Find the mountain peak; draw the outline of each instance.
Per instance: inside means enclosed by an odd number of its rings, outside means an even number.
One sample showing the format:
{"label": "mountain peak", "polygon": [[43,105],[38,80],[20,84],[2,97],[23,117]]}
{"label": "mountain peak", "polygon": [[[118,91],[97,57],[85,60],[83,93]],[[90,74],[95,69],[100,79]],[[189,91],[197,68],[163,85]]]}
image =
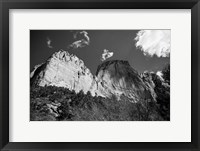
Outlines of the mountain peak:
{"label": "mountain peak", "polygon": [[115,95],[119,100],[122,95],[123,95],[127,97],[133,102],[137,102],[140,100],[146,100],[150,99],[151,100],[155,100],[154,97],[154,92],[149,90],[136,70],[133,69],[130,65],[128,61],[120,60],[110,60],[105,62],[104,62],[100,65],[99,65],[96,73],[98,84],[98,88],[100,92],[106,96],[110,96]]}
{"label": "mountain peak", "polygon": [[[108,68],[109,67],[111,67],[116,70],[120,68],[130,68],[131,67],[128,61],[126,60],[108,60],[110,61],[106,61],[99,65],[96,72],[96,74],[97,76],[100,70],[104,70]],[[136,72],[134,69],[133,70]]]}
{"label": "mountain peak", "polygon": [[128,74],[128,75],[133,74],[138,74],[136,70],[133,69],[130,65],[128,61],[124,60],[111,60],[104,62],[98,66],[96,73],[96,76],[98,76],[99,72],[102,71],[109,71],[111,75],[112,74],[114,76],[120,76],[120,77],[125,75]]}
{"label": "mountain peak", "polygon": [[52,55],[49,58],[41,67],[34,68],[34,74],[32,71],[31,76],[31,86],[35,85],[44,86],[48,86],[50,85],[60,87],[65,87],[71,90],[76,90],[74,91],[79,92],[81,90],[86,93],[90,88],[91,84],[93,81],[93,76],[88,68],[85,66],[83,61],[76,56],[71,54],[69,54],[69,52],[63,50],[59,50],[61,51],[56,52]]}

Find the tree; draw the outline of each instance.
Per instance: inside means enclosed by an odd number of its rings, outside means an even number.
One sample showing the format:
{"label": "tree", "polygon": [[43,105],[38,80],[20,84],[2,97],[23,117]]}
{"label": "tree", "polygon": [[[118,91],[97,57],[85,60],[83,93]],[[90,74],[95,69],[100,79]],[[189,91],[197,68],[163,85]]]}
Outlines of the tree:
{"label": "tree", "polygon": [[163,69],[162,71],[164,80],[169,84],[170,84],[170,64],[167,64]]}

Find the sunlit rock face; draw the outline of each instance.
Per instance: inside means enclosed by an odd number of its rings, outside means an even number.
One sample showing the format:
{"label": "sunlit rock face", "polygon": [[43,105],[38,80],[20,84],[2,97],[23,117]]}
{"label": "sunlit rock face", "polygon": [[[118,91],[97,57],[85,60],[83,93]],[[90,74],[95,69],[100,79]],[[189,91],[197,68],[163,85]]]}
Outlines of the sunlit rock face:
{"label": "sunlit rock face", "polygon": [[88,68],[85,66],[83,61],[76,56],[75,55],[71,55],[66,51],[60,50],[62,51],[55,52],[45,63],[34,68],[34,69],[31,73],[31,86],[37,85],[42,86],[52,86],[63,87],[67,88],[71,90],[75,90],[75,92],[79,92],[81,89],[85,93],[86,93],[90,90],[93,80],[93,76]]}
{"label": "sunlit rock face", "polygon": [[143,100],[151,101],[154,100],[155,102],[155,97],[156,95],[152,87],[148,87],[143,81],[139,74],[129,65],[128,61],[116,60],[110,60],[112,61],[107,61],[101,64],[98,68],[96,74],[97,90],[97,94],[101,94],[107,97],[112,97],[110,96],[115,95],[119,100],[122,95],[128,97],[131,102],[137,102]]}

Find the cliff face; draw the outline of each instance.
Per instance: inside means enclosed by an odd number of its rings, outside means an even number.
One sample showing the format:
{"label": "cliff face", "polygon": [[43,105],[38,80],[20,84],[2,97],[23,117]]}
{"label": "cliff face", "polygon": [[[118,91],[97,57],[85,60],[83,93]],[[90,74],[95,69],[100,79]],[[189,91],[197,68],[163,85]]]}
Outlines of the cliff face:
{"label": "cliff face", "polygon": [[128,61],[118,60],[113,60],[102,63],[100,66],[99,64],[96,74],[97,88],[98,92],[108,97],[110,97],[114,94],[118,99],[119,100],[122,95],[128,97],[131,102],[137,102],[141,100],[154,100],[155,102],[155,97],[156,95],[152,88],[147,86],[143,81],[139,74],[129,65]]}
{"label": "cliff face", "polygon": [[34,68],[34,69],[31,73],[31,86],[37,85],[42,86],[51,86],[64,87],[69,89],[70,90],[75,90],[75,92],[79,92],[81,89],[85,93],[87,93],[90,89],[91,85],[93,81],[93,76],[88,68],[85,66],[83,61],[76,56],[75,55],[71,55],[67,52],[62,50],[55,53],[44,63]]}

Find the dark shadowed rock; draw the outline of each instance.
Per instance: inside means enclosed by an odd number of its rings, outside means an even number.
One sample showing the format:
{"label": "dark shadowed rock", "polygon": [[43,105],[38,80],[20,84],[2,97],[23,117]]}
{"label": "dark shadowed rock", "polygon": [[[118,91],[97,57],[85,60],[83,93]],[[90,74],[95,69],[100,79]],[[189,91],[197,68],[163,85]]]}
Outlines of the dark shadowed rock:
{"label": "dark shadowed rock", "polygon": [[119,99],[122,94],[129,98],[132,102],[144,101],[145,100],[151,101],[155,101],[155,94],[152,88],[147,86],[143,81],[137,71],[132,68],[128,62],[129,61],[117,60],[110,60],[112,61],[107,61],[98,66],[96,74],[97,78],[98,91],[104,95],[108,97],[115,95]]}

